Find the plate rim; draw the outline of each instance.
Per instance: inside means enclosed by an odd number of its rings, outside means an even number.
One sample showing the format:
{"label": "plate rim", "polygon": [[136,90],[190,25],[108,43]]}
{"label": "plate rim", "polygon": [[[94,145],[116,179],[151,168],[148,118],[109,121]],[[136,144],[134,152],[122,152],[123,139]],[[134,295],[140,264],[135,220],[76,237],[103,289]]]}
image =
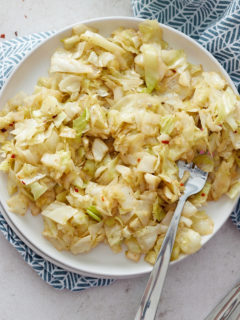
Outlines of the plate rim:
{"label": "plate rim", "polygon": [[[8,224],[20,239],[26,245],[36,253],[44,259],[65,270],[66,271],[72,272],[80,275],[105,279],[107,278],[118,279],[126,279],[138,277],[147,274],[151,271],[143,271],[136,274],[132,274],[126,275],[116,274],[112,275],[107,273],[101,272],[101,274],[93,273],[94,272],[89,273],[84,270],[74,268],[69,265],[59,261],[53,258],[37,247],[31,243],[31,241],[22,233],[11,219],[3,205],[0,200],[1,213]],[[35,46],[30,52],[25,55],[21,62],[16,65],[13,69],[10,76],[7,79],[1,89],[0,96],[0,100],[5,90],[12,78],[14,77],[15,73],[21,66],[31,55],[47,42],[58,36],[62,33],[69,31],[76,25],[81,24],[88,24],[114,20],[125,20],[134,22],[139,23],[147,19],[127,16],[110,16],[108,17],[104,17],[82,20],[79,21],[58,30]],[[215,57],[200,44],[198,42],[182,32],[162,23],[159,23],[160,27],[164,30],[164,29],[169,30],[175,33],[191,42],[207,55],[220,68],[222,74],[233,90],[238,94],[237,90],[233,82],[228,74]],[[208,241],[213,238],[216,233],[220,230],[227,220],[231,214],[238,200],[237,197],[233,203],[232,209],[215,231],[213,235],[204,243],[202,247],[205,246]],[[189,257],[191,255],[186,255],[177,260],[170,263],[170,265],[174,265]],[[152,269],[151,265],[149,269]]]}

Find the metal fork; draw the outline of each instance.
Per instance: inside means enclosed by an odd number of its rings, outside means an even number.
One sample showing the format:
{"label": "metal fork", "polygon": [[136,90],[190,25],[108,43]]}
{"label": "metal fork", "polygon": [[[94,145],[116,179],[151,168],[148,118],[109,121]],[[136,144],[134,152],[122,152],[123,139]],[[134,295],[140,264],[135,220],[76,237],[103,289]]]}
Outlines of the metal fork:
{"label": "metal fork", "polygon": [[163,287],[172,251],[180,218],[182,210],[184,206],[185,202],[188,197],[201,191],[205,184],[207,179],[208,173],[201,171],[197,166],[193,167],[193,164],[187,164],[182,161],[178,161],[179,173],[180,180],[183,176],[185,171],[189,171],[189,177],[185,185],[185,189],[179,200],[167,232],[163,242],[155,264],[151,273],[143,296],[138,310],[134,320],[154,320],[156,315],[158,305]]}
{"label": "metal fork", "polygon": [[238,284],[230,291],[205,319],[206,320],[239,320],[240,318],[240,284]]}

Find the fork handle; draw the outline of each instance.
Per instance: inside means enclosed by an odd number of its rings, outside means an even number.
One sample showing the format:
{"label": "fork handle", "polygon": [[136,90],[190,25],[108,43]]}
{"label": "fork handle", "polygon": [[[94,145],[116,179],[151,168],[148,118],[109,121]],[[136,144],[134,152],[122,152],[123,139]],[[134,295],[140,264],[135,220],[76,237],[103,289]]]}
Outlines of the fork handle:
{"label": "fork handle", "polygon": [[223,299],[213,310],[205,319],[206,320],[237,320],[240,314],[239,306],[240,304],[240,284],[239,284],[233,288]]}
{"label": "fork handle", "polygon": [[154,320],[157,310],[158,305],[163,287],[167,271],[170,260],[173,247],[175,239],[179,221],[187,196],[183,194],[179,199],[178,204],[176,208],[160,250],[157,259],[150,276],[138,310],[134,320]]}

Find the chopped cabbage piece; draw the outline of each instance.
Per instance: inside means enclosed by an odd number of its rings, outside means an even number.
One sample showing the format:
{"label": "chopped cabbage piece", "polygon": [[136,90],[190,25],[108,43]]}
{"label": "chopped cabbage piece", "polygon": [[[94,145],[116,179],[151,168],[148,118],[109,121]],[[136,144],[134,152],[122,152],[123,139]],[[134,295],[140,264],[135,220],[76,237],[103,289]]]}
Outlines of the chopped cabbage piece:
{"label": "chopped cabbage piece", "polygon": [[69,206],[64,203],[58,201],[54,201],[56,202],[53,202],[41,212],[42,215],[62,225],[66,224],[68,220],[74,216],[77,212],[77,209],[76,209],[71,206]]}
{"label": "chopped cabbage piece", "polygon": [[152,249],[155,243],[160,232],[160,228],[158,224],[157,226],[147,226],[142,229],[138,230],[136,233],[136,238],[140,247],[141,248],[142,252],[146,253],[151,249]]}
{"label": "chopped cabbage piece", "polygon": [[59,114],[58,115],[54,120],[54,123],[57,128],[59,128],[65,119],[66,119],[67,115],[63,112],[62,112]]}
{"label": "chopped cabbage piece", "polygon": [[100,161],[102,160],[106,153],[107,153],[108,149],[107,145],[101,140],[97,138],[96,138],[93,143],[92,147],[92,151],[95,161],[99,162]]}
{"label": "chopped cabbage piece", "polygon": [[146,153],[147,154],[144,154],[142,158],[139,158],[139,163],[137,169],[137,170],[142,172],[153,173],[154,171],[155,166],[156,162],[156,157],[150,154]]}
{"label": "chopped cabbage piece", "polygon": [[0,171],[5,171],[5,172],[9,171],[9,170],[11,167],[9,159],[7,159],[3,160],[0,164]]}
{"label": "chopped cabbage piece", "polygon": [[149,44],[144,44],[141,49],[143,53],[144,64],[145,76],[145,80],[147,87],[147,92],[150,93],[154,90],[157,85],[159,81],[161,81],[165,74],[166,70],[166,68],[162,60],[161,56],[160,49],[154,46]]}
{"label": "chopped cabbage piece", "polygon": [[28,210],[29,202],[28,198],[22,193],[12,196],[10,199],[7,200],[7,204],[10,210],[11,211],[22,216],[24,216]]}
{"label": "chopped cabbage piece", "polygon": [[153,210],[152,211],[153,217],[155,221],[161,222],[166,215],[166,214],[163,209],[160,205],[159,203],[159,199],[158,199],[154,202],[153,206]]}
{"label": "chopped cabbage piece", "polygon": [[93,219],[99,222],[101,221],[101,213],[97,210],[95,206],[92,206],[88,207],[86,211],[89,216]]}
{"label": "chopped cabbage piece", "polygon": [[199,250],[201,246],[201,238],[199,233],[193,230],[188,228],[183,228],[185,229],[180,230],[177,236],[177,241],[183,253],[188,254],[192,254]]}
{"label": "chopped cabbage piece", "polygon": [[203,211],[198,211],[198,212],[194,214],[191,218],[192,222],[192,228],[201,235],[208,235],[212,233],[214,225],[213,222],[207,214]]}
{"label": "chopped cabbage piece", "polygon": [[45,185],[43,185],[36,181],[36,182],[31,183],[30,186],[31,194],[32,192],[35,201],[43,195],[48,189],[49,188]]}
{"label": "chopped cabbage piece", "polygon": [[229,197],[229,198],[234,199],[238,196],[239,196],[240,192],[240,182],[238,182],[240,181],[236,182],[231,186],[230,190],[226,193]]}
{"label": "chopped cabbage piece", "polygon": [[93,72],[93,67],[79,60],[73,59],[72,54],[64,50],[57,50],[52,57],[51,61],[50,72],[51,73],[60,72],[78,74],[92,74]]}
{"label": "chopped cabbage piece", "polygon": [[78,92],[80,91],[81,79],[79,76],[72,75],[68,75],[61,80],[59,84],[59,88],[62,92],[73,93]]}
{"label": "chopped cabbage piece", "polygon": [[88,252],[91,248],[92,244],[92,239],[90,235],[86,236],[77,240],[76,242],[71,245],[70,250],[74,255],[76,255],[80,253]]}
{"label": "chopped cabbage piece", "polygon": [[70,37],[68,37],[62,40],[63,44],[64,44],[64,48],[68,50],[73,48],[80,40],[80,37],[78,35],[74,35]]}
{"label": "chopped cabbage piece", "polygon": [[81,136],[85,131],[87,127],[87,125],[89,121],[89,112],[87,107],[83,112],[82,115],[77,118],[78,119],[73,120],[73,129],[77,130],[76,131],[77,137],[81,137]]}
{"label": "chopped cabbage piece", "polygon": [[157,43],[161,44],[162,42],[162,30],[156,20],[146,20],[138,26],[141,33],[142,39],[143,37],[143,42],[150,43]]}
{"label": "chopped cabbage piece", "polygon": [[61,177],[63,173],[69,171],[73,166],[73,162],[71,158],[71,155],[69,151],[65,151],[61,150],[62,151],[58,151],[54,154],[49,154],[47,153],[42,156],[41,161],[46,167],[55,169],[57,173],[57,177]]}
{"label": "chopped cabbage piece", "polygon": [[162,58],[164,62],[169,68],[174,69],[181,68],[181,71],[185,70],[187,66],[186,57],[185,52],[182,50],[162,50]]}
{"label": "chopped cabbage piece", "polygon": [[199,155],[194,158],[193,161],[199,168],[206,172],[212,172],[214,169],[214,162],[213,158],[210,155],[204,154],[200,155]]}
{"label": "chopped cabbage piece", "polygon": [[108,40],[102,36],[94,32],[88,30],[83,34],[81,35],[81,39],[82,39],[89,42],[93,44],[101,47],[106,50],[119,55],[126,53],[124,52],[126,51],[119,46],[112,42]]}

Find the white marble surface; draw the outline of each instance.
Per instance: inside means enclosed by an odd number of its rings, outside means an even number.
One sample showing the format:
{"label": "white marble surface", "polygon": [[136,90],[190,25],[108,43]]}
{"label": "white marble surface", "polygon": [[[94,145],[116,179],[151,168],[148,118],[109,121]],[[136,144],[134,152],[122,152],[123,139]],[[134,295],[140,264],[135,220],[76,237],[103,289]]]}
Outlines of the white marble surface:
{"label": "white marble surface", "polygon": [[[0,290],[1,320],[40,320],[44,319],[49,320],[129,320],[134,319],[134,315],[147,280],[146,276],[141,278],[118,281],[109,287],[92,289],[77,293],[73,293],[66,291],[58,291],[52,288],[40,279],[37,275],[22,259],[13,247],[0,235]],[[157,319],[166,320],[203,320],[207,314],[219,300],[239,279],[240,253],[239,248],[240,234],[229,220],[213,239],[195,255],[170,268],[167,278],[158,313]],[[43,0],[39,1],[29,0],[0,0],[0,34],[6,34],[6,40],[15,37],[15,30],[20,35],[60,28],[83,19],[113,15],[131,15],[130,0]]]}

